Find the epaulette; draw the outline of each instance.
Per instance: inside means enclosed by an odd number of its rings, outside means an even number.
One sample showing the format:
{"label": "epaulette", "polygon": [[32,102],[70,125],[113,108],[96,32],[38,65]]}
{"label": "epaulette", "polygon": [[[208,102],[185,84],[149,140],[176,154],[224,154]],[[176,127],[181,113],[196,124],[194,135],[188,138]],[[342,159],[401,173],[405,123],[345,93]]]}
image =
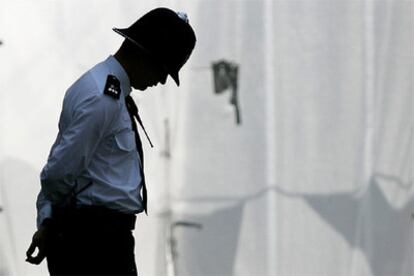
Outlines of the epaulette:
{"label": "epaulette", "polygon": [[113,98],[118,100],[119,99],[121,94],[120,81],[113,75],[108,75],[107,78],[104,90],[104,94],[109,96]]}

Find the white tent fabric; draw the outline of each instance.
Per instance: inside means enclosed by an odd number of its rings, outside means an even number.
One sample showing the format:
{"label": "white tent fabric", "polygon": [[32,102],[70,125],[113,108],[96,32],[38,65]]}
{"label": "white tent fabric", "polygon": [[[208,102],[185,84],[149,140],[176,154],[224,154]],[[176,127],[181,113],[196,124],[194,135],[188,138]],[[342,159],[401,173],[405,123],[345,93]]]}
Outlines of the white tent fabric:
{"label": "white tent fabric", "polygon": [[[122,39],[111,31],[112,27],[126,27],[151,8],[165,6],[187,12],[198,37],[196,49],[182,72],[182,87],[176,88],[170,79],[168,85],[143,93],[135,93],[147,129],[155,145],[155,149],[145,148],[149,191],[149,216],[139,215],[136,232],[139,275],[284,275],[390,275],[414,275],[413,182],[414,133],[413,114],[414,3],[410,1],[249,0],[239,1],[205,0],[183,1],[81,0],[63,1],[41,0],[35,2],[1,0],[0,5],[0,99],[0,207],[0,275],[45,275],[46,263],[37,267],[24,263],[25,252],[35,228],[35,200],[39,187],[38,175],[57,132],[57,121],[65,89],[83,72],[116,50]],[[224,58],[239,65],[239,96],[242,124],[236,126],[233,107],[229,103],[230,92],[214,95],[211,63]]]}

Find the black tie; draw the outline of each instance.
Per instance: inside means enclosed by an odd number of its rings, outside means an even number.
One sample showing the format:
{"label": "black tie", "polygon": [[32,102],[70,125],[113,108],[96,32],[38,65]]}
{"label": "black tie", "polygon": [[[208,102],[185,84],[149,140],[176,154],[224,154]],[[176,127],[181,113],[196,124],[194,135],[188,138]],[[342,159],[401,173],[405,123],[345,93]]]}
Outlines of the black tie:
{"label": "black tie", "polygon": [[147,191],[145,179],[144,168],[144,158],[142,144],[138,131],[137,126],[135,120],[136,119],[142,128],[152,148],[153,146],[142,123],[142,121],[138,113],[138,109],[133,99],[129,94],[125,99],[126,106],[131,119],[132,128],[135,134],[135,138],[137,149],[141,162],[140,171],[142,179],[143,187],[142,195],[144,211],[147,215]]}

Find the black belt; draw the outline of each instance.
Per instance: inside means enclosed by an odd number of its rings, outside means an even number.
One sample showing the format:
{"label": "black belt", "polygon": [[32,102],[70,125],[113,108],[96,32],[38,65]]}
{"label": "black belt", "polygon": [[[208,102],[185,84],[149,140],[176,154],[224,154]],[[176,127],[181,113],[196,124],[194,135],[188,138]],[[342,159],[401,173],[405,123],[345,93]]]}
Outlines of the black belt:
{"label": "black belt", "polygon": [[62,230],[66,229],[81,228],[86,228],[114,230],[131,230],[135,229],[136,215],[123,213],[101,206],[76,206],[76,207],[67,208],[69,207],[61,208],[54,207],[52,213],[52,220],[56,227]]}

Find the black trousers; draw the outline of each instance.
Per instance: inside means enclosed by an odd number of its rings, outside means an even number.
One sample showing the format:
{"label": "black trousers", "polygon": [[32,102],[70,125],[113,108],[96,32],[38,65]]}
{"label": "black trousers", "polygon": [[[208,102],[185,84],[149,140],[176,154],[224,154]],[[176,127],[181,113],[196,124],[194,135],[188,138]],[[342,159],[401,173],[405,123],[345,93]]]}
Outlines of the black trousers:
{"label": "black trousers", "polygon": [[135,262],[134,248],[135,243],[132,231],[135,220],[135,215],[124,215],[102,208],[83,208],[59,213],[53,217],[54,223],[48,243],[47,254],[47,262],[49,271],[51,276],[64,275],[138,275]]}

